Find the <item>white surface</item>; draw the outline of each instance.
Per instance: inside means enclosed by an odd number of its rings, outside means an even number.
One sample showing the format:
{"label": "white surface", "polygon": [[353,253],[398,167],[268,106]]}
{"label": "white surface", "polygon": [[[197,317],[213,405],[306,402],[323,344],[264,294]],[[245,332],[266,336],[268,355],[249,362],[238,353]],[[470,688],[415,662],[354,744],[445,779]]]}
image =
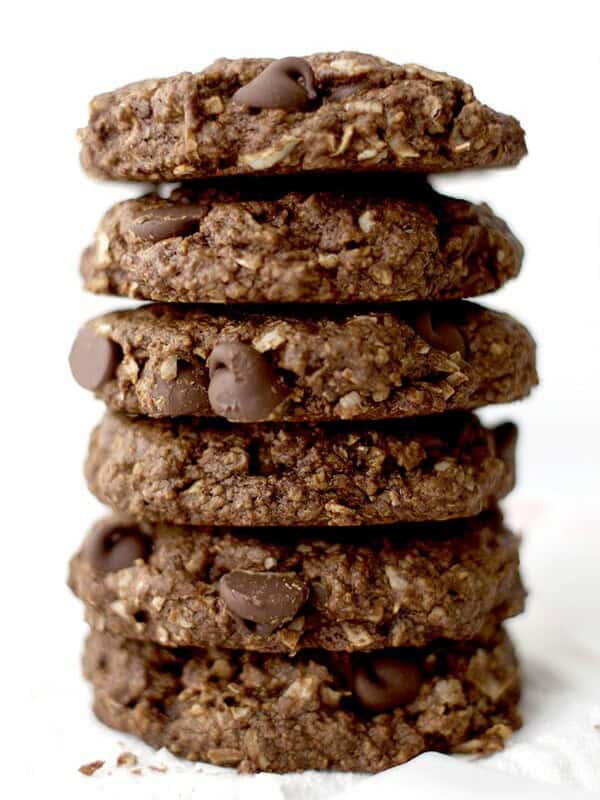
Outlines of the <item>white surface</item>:
{"label": "white surface", "polygon": [[[470,79],[483,101],[519,116],[527,130],[530,155],[518,170],[442,178],[436,184],[451,193],[487,201],[510,222],[528,246],[524,275],[489,301],[528,322],[539,340],[543,387],[527,404],[485,412],[491,419],[509,415],[522,425],[520,489],[510,503],[525,520],[525,562],[532,595],[528,613],[513,624],[526,670],[525,726],[505,752],[483,763],[495,788],[495,769],[556,784],[600,791],[599,698],[598,488],[600,360],[600,261],[597,142],[600,125],[597,3],[464,2],[392,3],[388,1],[275,3],[255,2],[202,3],[104,2],[100,4],[20,2],[2,10],[3,124],[0,128],[4,190],[2,289],[2,527],[2,731],[10,741],[0,773],[3,789],[16,774],[33,796],[60,789],[62,798],[105,797],[325,797],[356,783],[359,797],[372,788],[415,796],[431,789],[432,761],[424,760],[376,779],[323,776],[242,778],[185,765],[157,774],[82,777],[75,770],[81,763],[103,757],[112,763],[123,738],[92,722],[77,663],[82,631],[80,608],[64,587],[65,564],[100,507],[85,491],[79,468],[89,431],[101,408],[72,383],[65,357],[79,323],[119,302],[82,294],[77,276],[77,258],[107,205],[138,192],[137,187],[89,182],[79,171],[74,129],[83,124],[90,95],[138,78],[200,68],[219,55],[290,55],[325,49],[363,49],[400,61],[417,61]],[[441,787],[476,785],[476,777],[454,776],[457,761],[435,761],[435,782]],[[135,744],[129,745],[147,765],[163,759]]]}

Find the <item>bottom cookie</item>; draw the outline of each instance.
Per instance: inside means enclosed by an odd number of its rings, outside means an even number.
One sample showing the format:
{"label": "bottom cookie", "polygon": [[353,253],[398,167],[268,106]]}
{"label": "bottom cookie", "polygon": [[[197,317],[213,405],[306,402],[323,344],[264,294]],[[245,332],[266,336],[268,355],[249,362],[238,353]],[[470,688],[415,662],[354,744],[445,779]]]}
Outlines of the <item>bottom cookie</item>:
{"label": "bottom cookie", "polygon": [[90,633],[84,652],[84,672],[95,688],[94,710],[99,719],[115,728],[139,736],[154,747],[165,747],[178,756],[225,766],[235,766],[242,772],[290,772],[309,769],[376,772],[402,763],[424,751],[490,753],[501,749],[506,738],[521,725],[518,711],[519,683],[518,666],[510,641],[503,629],[488,630],[476,641],[456,643],[440,642],[425,648],[381,651],[369,654],[329,653],[308,650],[295,657],[211,649],[170,649],[99,632]]}

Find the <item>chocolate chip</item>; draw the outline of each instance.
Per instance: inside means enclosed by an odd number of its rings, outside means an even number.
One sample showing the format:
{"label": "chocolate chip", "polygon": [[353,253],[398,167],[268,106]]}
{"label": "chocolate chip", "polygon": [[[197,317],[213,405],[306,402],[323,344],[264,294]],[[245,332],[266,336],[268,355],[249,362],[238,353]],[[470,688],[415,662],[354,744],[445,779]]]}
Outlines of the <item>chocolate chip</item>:
{"label": "chocolate chip", "polygon": [[92,325],[86,325],[79,332],[72,346],[69,357],[70,368],[75,379],[82,387],[92,391],[98,390],[114,376],[120,357],[120,350],[117,344],[108,338],[97,334]]}
{"label": "chocolate chip", "polygon": [[133,565],[137,559],[145,560],[149,555],[151,548],[149,538],[142,533],[135,524],[117,524],[109,522],[101,522],[93,528],[84,545],[84,554],[93,569],[105,572],[114,572]]}
{"label": "chocolate chip", "polygon": [[235,570],[221,577],[219,584],[220,597],[231,612],[245,620],[249,620],[263,626],[281,625],[293,618],[308,598],[308,589],[304,582],[293,573],[256,572],[243,570]]}
{"label": "chocolate chip", "polygon": [[433,322],[430,309],[426,309],[419,314],[415,322],[415,327],[418,334],[429,344],[436,349],[442,350],[451,354],[457,352],[465,359],[466,354],[466,346],[464,338],[458,327],[453,323],[447,320]]}
{"label": "chocolate chip", "polygon": [[336,677],[343,687],[352,690],[354,669],[353,664],[353,656],[351,652],[337,651],[323,651],[322,659],[325,663],[332,674]]}
{"label": "chocolate chip", "polygon": [[[288,57],[271,63],[268,67],[253,80],[236,91],[232,99],[238,104],[260,109],[272,108],[302,110],[313,100],[317,97],[314,72],[308,62],[301,58]],[[304,87],[296,81],[301,77],[304,81]]]}
{"label": "chocolate chip", "polygon": [[145,240],[155,242],[169,238],[190,235],[198,230],[199,222],[206,213],[206,207],[183,204],[153,209],[129,224],[129,230],[137,236]]}
{"label": "chocolate chip", "polygon": [[410,703],[418,694],[422,681],[421,673],[417,665],[409,660],[392,655],[383,654],[362,657],[357,667],[353,670],[352,689],[357,701],[366,709],[376,712],[383,712]]}
{"label": "chocolate chip", "polygon": [[207,381],[205,371],[198,366],[179,361],[177,369],[177,376],[171,381],[163,380],[159,375],[155,380],[153,391],[153,397],[163,415],[172,417],[209,412],[207,393]]}
{"label": "chocolate chip", "polygon": [[283,399],[285,395],[284,388],[266,359],[252,347],[237,341],[217,343],[207,361],[210,379],[208,394],[210,405],[215,413],[231,421],[246,422],[265,420]]}

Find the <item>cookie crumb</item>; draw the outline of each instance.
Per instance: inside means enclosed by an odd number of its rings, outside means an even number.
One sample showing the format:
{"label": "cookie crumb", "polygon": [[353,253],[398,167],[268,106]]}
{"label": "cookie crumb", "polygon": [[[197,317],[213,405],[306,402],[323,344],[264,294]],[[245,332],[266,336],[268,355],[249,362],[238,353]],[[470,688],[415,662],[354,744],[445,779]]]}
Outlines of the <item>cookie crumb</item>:
{"label": "cookie crumb", "polygon": [[78,771],[84,775],[88,776],[92,776],[95,772],[104,766],[105,762],[102,760],[96,760],[80,766]]}
{"label": "cookie crumb", "polygon": [[166,773],[168,770],[166,766],[162,765],[149,765],[149,769],[155,772],[162,773]]}
{"label": "cookie crumb", "polygon": [[131,770],[131,774],[137,775],[141,776],[143,774],[141,769],[139,767]]}
{"label": "cookie crumb", "polygon": [[135,767],[138,763],[138,759],[136,755],[130,752],[126,751],[120,754],[117,759],[116,763],[118,767],[124,766],[128,766]]}

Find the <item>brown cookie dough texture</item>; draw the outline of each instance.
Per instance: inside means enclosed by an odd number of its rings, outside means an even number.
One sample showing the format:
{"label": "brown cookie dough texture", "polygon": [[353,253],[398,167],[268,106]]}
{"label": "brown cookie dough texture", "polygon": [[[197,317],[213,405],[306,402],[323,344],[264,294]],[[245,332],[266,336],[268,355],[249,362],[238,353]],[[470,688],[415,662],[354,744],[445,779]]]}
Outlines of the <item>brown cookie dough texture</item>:
{"label": "brown cookie dough texture", "polygon": [[478,102],[471,87],[459,79],[415,65],[396,65],[383,59],[361,53],[341,52],[311,55],[304,60],[313,71],[316,98],[305,104],[283,102],[284,107],[258,108],[255,99],[234,94],[260,76],[273,63],[271,59],[219,59],[200,73],[185,73],[169,78],[137,82],[92,99],[88,127],[81,131],[82,164],[90,174],[105,178],[148,181],[167,181],[241,174],[397,170],[409,172],[431,172],[516,164],[526,153],[524,133],[517,121]]}
{"label": "brown cookie dough texture", "polygon": [[[92,331],[98,339],[99,372],[107,376],[103,384],[91,386],[112,410],[154,417],[196,416],[205,417],[223,416],[233,421],[317,421],[413,417],[453,410],[468,410],[492,403],[506,403],[526,396],[537,382],[534,342],[525,328],[509,316],[466,302],[389,311],[368,310],[353,313],[313,308],[309,313],[270,314],[169,305],[152,305],[105,315],[86,324],[72,350],[76,354],[81,350],[84,366],[82,378],[74,367],[75,377],[84,385],[89,372]],[[111,375],[103,369],[105,353],[119,351]]]}
{"label": "brown cookie dough texture", "polygon": [[[167,646],[213,646],[267,652],[296,652],[307,647],[339,651],[375,650],[391,647],[422,646],[438,638],[457,640],[475,638],[490,619],[497,623],[522,610],[524,595],[518,571],[518,539],[504,527],[497,511],[466,520],[365,529],[302,529],[302,533],[220,528],[182,528],[141,522],[115,516],[98,522],[71,563],[69,585],[86,606],[86,618],[93,628]],[[97,552],[105,553],[100,563]]]}
{"label": "brown cookie dough texture", "polygon": [[502,220],[495,216],[489,207],[439,195],[422,182],[395,177],[330,176],[325,180],[250,181],[243,190],[189,185],[173,191],[168,199],[152,194],[117,204],[105,214],[97,231],[95,243],[83,253],[81,268],[87,290],[165,302],[284,303],[336,303],[459,299],[494,291],[519,273],[524,249]]}
{"label": "brown cookie dough texture", "polygon": [[305,651],[294,658],[228,650],[170,649],[94,631],[88,639],[84,656],[84,672],[95,688],[94,713],[109,726],[139,736],[155,748],[164,747],[185,758],[238,768],[241,772],[288,772],[310,769],[375,772],[400,764],[424,751],[487,753],[497,752],[520,723],[518,711],[519,679],[517,664],[510,641],[502,630],[489,630],[476,641],[457,643],[440,642],[422,649],[385,651],[371,654],[327,654],[321,651]]}
{"label": "brown cookie dough texture", "polygon": [[294,424],[248,425],[168,420],[149,420],[107,413],[92,434],[85,471],[90,491],[115,510],[128,513],[140,519],[186,525],[282,526],[361,525],[457,518],[476,515],[510,491],[514,483],[514,426],[508,423],[495,429],[486,429],[473,414],[450,414],[401,422],[327,426]]}

